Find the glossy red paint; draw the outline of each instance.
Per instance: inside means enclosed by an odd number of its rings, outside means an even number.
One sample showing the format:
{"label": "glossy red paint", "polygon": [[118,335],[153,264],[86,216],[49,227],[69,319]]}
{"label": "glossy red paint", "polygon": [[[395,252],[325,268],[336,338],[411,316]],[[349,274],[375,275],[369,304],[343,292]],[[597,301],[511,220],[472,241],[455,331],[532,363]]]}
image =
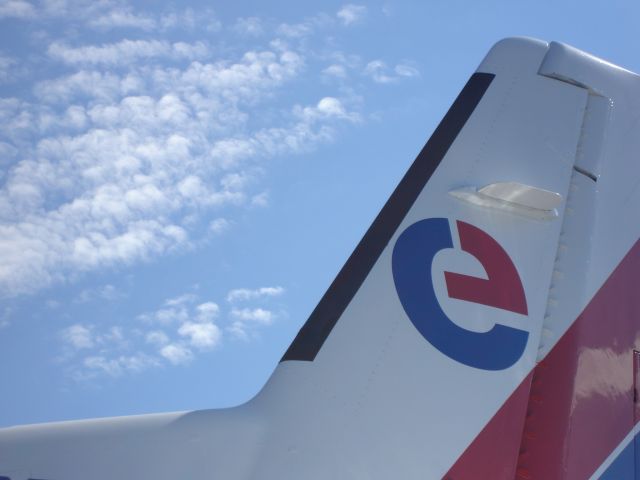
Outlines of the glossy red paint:
{"label": "glossy red paint", "polygon": [[449,297],[457,299],[490,306],[526,315],[528,310],[522,282],[512,261],[506,251],[488,234],[474,226],[462,221],[456,221],[462,250],[476,257],[484,267],[488,278],[484,279],[457,273],[444,272]]}
{"label": "glossy red paint", "polygon": [[531,479],[556,479],[579,480],[589,478],[632,429],[635,423],[633,393],[634,378],[633,353],[640,330],[640,296],[638,292],[638,278],[640,274],[640,242],[637,242],[597,293],[583,312],[535,370],[531,395],[530,410],[522,445],[524,455],[520,463],[531,472]]}
{"label": "glossy red paint", "polygon": [[[637,242],[606,281],[585,309],[544,359],[533,371],[525,422],[515,478],[538,480],[587,480],[622,441],[635,425],[634,404],[634,350],[640,346],[640,295],[638,291],[638,282],[640,275],[640,242]],[[497,480],[514,478],[506,473],[483,477],[475,474],[497,463],[508,464],[507,453],[509,438],[498,439],[484,432],[499,429],[506,416],[511,415],[514,422],[520,421],[514,414],[519,396],[512,395],[451,469],[457,476],[450,478],[461,479],[491,478]],[[527,377],[515,392],[527,389],[531,377]]]}
{"label": "glossy red paint", "polygon": [[523,428],[529,395],[529,388],[532,377],[531,373],[512,394],[496,414],[475,439],[456,463],[444,477],[444,480],[495,479],[514,479],[517,462],[519,446]]}
{"label": "glossy red paint", "polygon": [[634,350],[633,354],[634,382],[633,388],[634,402],[634,423],[637,423],[640,419],[640,353],[638,350]]}

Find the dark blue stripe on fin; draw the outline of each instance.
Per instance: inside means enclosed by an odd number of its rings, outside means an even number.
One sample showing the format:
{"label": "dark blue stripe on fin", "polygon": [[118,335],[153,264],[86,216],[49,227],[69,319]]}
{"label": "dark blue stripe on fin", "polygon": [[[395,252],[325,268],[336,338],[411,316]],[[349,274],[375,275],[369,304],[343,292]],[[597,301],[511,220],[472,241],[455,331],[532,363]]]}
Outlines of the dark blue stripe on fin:
{"label": "dark blue stripe on fin", "polygon": [[312,313],[280,361],[294,360],[313,361],[338,320],[359,289],[409,210],[440,163],[484,95],[495,75],[488,73],[475,73],[469,80],[408,171]]}

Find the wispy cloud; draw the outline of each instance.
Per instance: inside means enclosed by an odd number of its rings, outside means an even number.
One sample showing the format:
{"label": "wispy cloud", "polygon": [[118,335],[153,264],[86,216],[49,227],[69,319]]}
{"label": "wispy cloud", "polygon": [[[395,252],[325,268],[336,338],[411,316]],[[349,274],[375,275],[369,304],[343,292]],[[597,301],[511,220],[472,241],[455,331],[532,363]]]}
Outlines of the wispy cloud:
{"label": "wispy cloud", "polygon": [[238,289],[228,292],[227,299],[230,303],[245,302],[260,302],[260,306],[231,307],[224,316],[218,303],[211,301],[201,301],[197,295],[190,292],[165,299],[157,309],[138,315],[137,321],[106,327],[87,322],[76,322],[61,330],[59,336],[62,347],[62,355],[58,358],[66,367],[72,378],[80,381],[91,380],[103,375],[117,377],[127,374],[137,374],[151,368],[186,365],[196,360],[198,356],[216,349],[221,346],[226,338],[234,338],[249,341],[259,335],[260,330],[273,324],[283,313],[282,306],[278,313],[265,305],[270,300],[284,295],[284,288],[278,286],[253,289]]}
{"label": "wispy cloud", "polygon": [[130,40],[126,39],[115,43],[99,45],[92,45],[77,47],[71,47],[57,42],[50,45],[47,53],[53,58],[61,61],[69,65],[95,65],[102,64],[110,66],[123,65],[128,65],[143,59],[162,58],[175,60],[179,59],[190,60],[206,58],[209,54],[209,48],[202,42],[189,43],[185,42],[176,42],[172,43],[161,40]]}
{"label": "wispy cloud", "polygon": [[[25,81],[13,96],[0,100],[0,298],[36,292],[46,286],[81,281],[84,275],[103,271],[116,272],[163,256],[194,250],[219,235],[229,235],[244,210],[269,205],[269,158],[309,152],[365,118],[357,90],[362,78],[350,86],[349,82],[364,73],[377,83],[393,83],[419,74],[409,61],[388,67],[380,59],[365,65],[360,56],[340,50],[338,36],[367,17],[366,6],[347,4],[336,13],[314,15],[289,23],[247,15],[224,27],[212,10],[162,8],[153,12],[120,1],[60,0],[0,0],[0,18],[28,19],[40,33],[29,38],[28,55],[4,47],[0,59],[0,82]],[[196,290],[157,301],[145,310],[99,322],[100,316],[72,318],[59,331],[60,360],[73,379],[82,380],[138,374],[147,370],[189,365],[231,341],[255,339],[286,317],[285,288],[276,285],[232,290],[218,302]],[[118,300],[126,295],[115,279],[113,284],[79,286],[68,310],[87,311],[86,302]],[[47,311],[69,319],[65,302],[50,301]],[[234,46],[211,32],[233,33]],[[0,315],[0,329],[17,320]],[[312,89],[307,83],[314,78],[324,80]]]}
{"label": "wispy cloud", "polygon": [[233,308],[230,313],[232,323],[227,327],[227,331],[236,338],[247,341],[257,333],[257,328],[272,325],[277,316],[273,311],[260,307],[255,308]]}
{"label": "wispy cloud", "polygon": [[5,82],[13,77],[13,67],[18,62],[14,59],[8,56],[0,54],[0,82]]}
{"label": "wispy cloud", "polygon": [[374,82],[383,84],[394,83],[399,81],[404,78],[410,78],[419,76],[419,71],[413,66],[406,63],[401,63],[390,69],[383,60],[374,60],[367,64],[364,70],[364,74],[372,78]]}
{"label": "wispy cloud", "polygon": [[[272,286],[253,289],[242,288],[229,291],[227,295],[227,302],[233,305],[228,315],[232,323],[225,329],[234,337],[244,340],[248,340],[257,334],[259,328],[272,325],[282,312],[276,313],[273,308],[267,306],[276,298],[280,297],[285,293],[285,289],[280,286]],[[240,307],[234,306],[240,303],[249,303],[254,305]]]}
{"label": "wispy cloud", "polygon": [[344,25],[348,26],[359,22],[363,19],[367,12],[367,8],[363,5],[347,4],[340,9],[337,13],[337,17],[341,20]]}
{"label": "wispy cloud", "polygon": [[117,30],[125,32],[140,31],[147,33],[165,32],[169,30],[192,30],[198,27],[207,32],[215,32],[221,28],[221,23],[211,8],[199,9],[197,13],[193,8],[188,7],[183,9],[164,8],[158,13],[143,12],[127,4],[126,0],[104,1],[82,0],[40,0],[36,2],[31,2],[24,0],[0,0],[0,18],[14,18],[41,21],[64,20],[66,25],[72,25],[76,28],[86,28],[103,32]]}
{"label": "wispy cloud", "polygon": [[156,310],[139,315],[136,322],[107,328],[84,322],[75,323],[63,329],[60,333],[63,349],[61,360],[67,365],[72,377],[78,380],[92,379],[101,374],[117,377],[127,373],[139,373],[149,368],[170,365],[184,365],[194,360],[199,353],[210,351],[219,346],[223,339],[222,329],[218,324],[221,308],[213,301],[200,302],[194,293],[186,293],[166,300]]}
{"label": "wispy cloud", "polygon": [[266,297],[272,297],[281,296],[285,291],[284,287],[278,286],[273,287],[263,287],[255,289],[248,289],[244,288],[231,290],[227,295],[227,301],[231,303],[242,301],[253,300]]}
{"label": "wispy cloud", "polygon": [[0,18],[11,18],[28,19],[36,16],[36,9],[31,3],[24,0],[2,0],[0,3]]}
{"label": "wispy cloud", "polygon": [[192,361],[193,357],[192,351],[186,346],[182,344],[177,344],[173,343],[164,346],[160,350],[160,355],[174,365],[186,364]]}
{"label": "wispy cloud", "polygon": [[254,322],[259,323],[264,325],[268,325],[272,323],[274,316],[273,312],[266,310],[262,308],[250,308],[236,309],[234,308],[231,312],[231,317],[241,321],[248,322]]}
{"label": "wispy cloud", "polygon": [[81,324],[75,324],[61,331],[61,336],[64,342],[76,350],[92,348],[94,346],[93,335],[91,328]]}
{"label": "wispy cloud", "polygon": [[222,335],[220,328],[216,325],[210,322],[186,322],[182,324],[178,330],[179,335],[188,339],[188,344],[191,346],[202,349],[208,349],[213,348],[220,343]]}
{"label": "wispy cloud", "polygon": [[148,332],[145,336],[145,341],[148,343],[159,346],[166,346],[169,342],[169,338],[167,334],[163,331],[159,330],[153,330]]}
{"label": "wispy cloud", "polygon": [[134,13],[132,9],[127,7],[112,9],[88,21],[90,26],[104,29],[123,28],[135,28],[149,31],[156,27],[157,23],[153,17],[146,15]]}
{"label": "wispy cloud", "polygon": [[323,74],[328,76],[340,78],[347,78],[347,72],[346,68],[342,65],[337,64],[333,64],[325,68],[322,72]]}
{"label": "wispy cloud", "polygon": [[[249,51],[234,61],[225,59],[212,62],[193,61],[209,54],[205,44],[151,40],[122,40],[111,44],[75,46],[53,41],[47,52],[52,58],[78,70],[38,82],[33,89],[41,104],[10,98],[0,103],[0,120],[5,127],[0,135],[0,147],[17,160],[8,168],[0,189],[0,295],[28,293],[75,274],[117,265],[129,265],[169,252],[191,247],[202,235],[202,223],[211,225],[205,235],[222,233],[230,223],[224,217],[208,218],[211,211],[264,203],[264,198],[250,192],[253,187],[251,163],[270,156],[310,151],[317,143],[332,141],[338,122],[356,122],[360,117],[336,97],[322,97],[314,106],[293,105],[288,118],[281,125],[251,128],[246,123],[254,105],[270,100],[282,86],[294,80],[304,68],[305,58],[300,52],[281,46],[271,50]],[[185,65],[166,66],[166,58],[188,60]]]}
{"label": "wispy cloud", "polygon": [[309,23],[288,24],[284,23],[279,25],[277,29],[277,33],[282,36],[295,38],[298,37],[303,37],[309,35],[313,32],[313,25]]}
{"label": "wispy cloud", "polygon": [[268,206],[269,202],[269,193],[267,192],[261,192],[261,193],[254,195],[251,199],[251,205],[257,207],[264,207]]}
{"label": "wispy cloud", "polygon": [[82,369],[75,369],[73,372],[73,378],[77,380],[91,380],[97,376],[105,374],[112,377],[118,377],[126,373],[141,373],[149,368],[159,366],[158,360],[142,353],[131,355],[121,355],[110,358],[103,355],[88,356],[82,360]]}
{"label": "wispy cloud", "polygon": [[263,21],[257,17],[245,17],[243,18],[238,18],[236,22],[233,27],[233,30],[243,35],[254,36],[259,36],[265,33],[265,29],[263,25]]}
{"label": "wispy cloud", "polygon": [[348,120],[352,122],[356,122],[360,120],[360,115],[354,112],[349,112],[345,107],[341,100],[333,97],[324,97],[315,106],[297,107],[293,110],[295,114],[307,122],[311,122],[320,120],[324,120],[332,118]]}
{"label": "wispy cloud", "polygon": [[296,23],[283,23],[278,26],[276,30],[277,35],[293,39],[298,39],[312,35],[318,31],[334,24],[335,20],[327,14],[321,13],[307,18],[304,21]]}
{"label": "wispy cloud", "polygon": [[11,307],[3,307],[5,308],[1,310],[0,317],[0,330],[7,328],[11,325],[11,319],[12,313],[13,311]]}
{"label": "wispy cloud", "polygon": [[126,294],[115,286],[110,284],[100,286],[91,288],[86,288],[81,291],[75,299],[74,302],[79,303],[85,303],[93,301],[97,299],[101,300],[112,301],[124,298]]}
{"label": "wispy cloud", "polygon": [[[312,35],[361,22],[368,12],[364,5],[346,4],[334,15],[319,12],[298,22],[283,23],[254,16],[241,17],[226,28],[251,37],[251,48],[227,48],[210,35],[207,41],[199,41],[207,31],[222,28],[212,9],[165,8],[152,12],[122,1],[106,2],[46,0],[33,4],[24,0],[6,0],[0,4],[0,16],[34,17],[44,33],[33,40],[35,56],[49,62],[35,78],[20,97],[0,99],[0,164],[4,173],[0,180],[0,297],[32,293],[49,285],[82,278],[83,274],[110,268],[125,268],[166,255],[189,251],[228,231],[240,209],[268,205],[268,190],[260,181],[268,175],[265,158],[310,152],[320,144],[333,141],[343,125],[361,122],[361,103],[353,100],[352,88],[320,94],[310,103],[306,87],[298,98],[293,93],[314,69],[325,78],[338,78],[343,88],[351,72],[362,70],[358,57],[332,47],[321,54],[308,46]],[[363,70],[376,82],[389,83],[419,74],[407,61],[390,68],[376,59]],[[0,57],[0,82],[27,60],[2,53]],[[102,42],[86,43],[86,38],[104,38]],[[62,22],[71,33],[60,34]],[[173,28],[170,39],[161,33]],[[318,58],[331,62],[318,67]]]}
{"label": "wispy cloud", "polygon": [[[173,29],[191,30],[198,27],[210,32],[217,31],[221,28],[221,22],[211,9],[202,9],[197,13],[191,8],[186,8],[182,10],[172,10],[157,14],[139,12],[129,5],[109,2],[95,2],[83,5],[69,16],[74,17],[79,17],[85,20],[88,27],[99,30],[113,30],[117,29],[128,30],[140,30],[147,32],[165,31]],[[48,13],[55,16],[55,12],[50,8]]]}

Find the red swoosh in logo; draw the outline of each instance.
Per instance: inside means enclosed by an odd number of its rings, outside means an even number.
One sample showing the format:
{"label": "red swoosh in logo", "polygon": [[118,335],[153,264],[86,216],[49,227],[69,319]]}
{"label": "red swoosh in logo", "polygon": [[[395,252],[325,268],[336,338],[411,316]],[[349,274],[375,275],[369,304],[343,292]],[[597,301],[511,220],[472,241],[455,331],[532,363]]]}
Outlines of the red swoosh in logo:
{"label": "red swoosh in logo", "polygon": [[525,315],[528,314],[526,299],[522,283],[514,264],[505,250],[488,234],[474,226],[462,221],[456,221],[462,250],[472,255],[478,259],[487,273],[488,279],[484,279],[446,271],[444,273],[449,297],[452,298],[485,305]]}

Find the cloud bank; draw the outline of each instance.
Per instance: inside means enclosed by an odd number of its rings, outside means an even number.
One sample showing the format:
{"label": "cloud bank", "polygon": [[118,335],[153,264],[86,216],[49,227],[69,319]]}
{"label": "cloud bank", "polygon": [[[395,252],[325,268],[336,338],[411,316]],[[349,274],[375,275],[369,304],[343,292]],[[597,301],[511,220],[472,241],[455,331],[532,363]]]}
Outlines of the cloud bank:
{"label": "cloud bank", "polygon": [[[322,95],[310,104],[301,103],[288,90],[299,82],[308,67],[307,53],[290,43],[266,39],[261,47],[228,53],[202,41],[188,41],[190,31],[204,28],[192,10],[147,16],[122,3],[110,8],[81,3],[71,18],[87,29],[123,29],[119,39],[95,43],[56,38],[40,51],[47,66],[22,96],[0,98],[0,152],[5,169],[0,181],[0,297],[28,294],[88,272],[131,265],[193,247],[208,235],[224,233],[237,209],[267,203],[259,181],[265,174],[265,162],[269,157],[303,153],[333,139],[340,125],[358,122],[361,116],[336,95]],[[9,1],[0,6],[0,15],[62,22],[48,1],[38,7],[27,2]],[[235,28],[252,37],[263,35],[262,24],[255,16],[238,20]],[[185,39],[169,41],[156,36],[167,27],[184,33]],[[11,56],[0,58],[0,81],[13,62]],[[144,32],[143,38],[133,39],[127,36],[131,28]],[[72,13],[70,4],[62,2],[59,7]],[[353,17],[343,14],[346,24]]]}
{"label": "cloud bank", "polygon": [[[284,288],[280,286],[252,289],[236,289],[227,293],[228,308],[223,308],[215,301],[200,301],[198,294],[188,293],[166,299],[157,309],[143,313],[128,323],[106,327],[87,322],[76,322],[59,331],[62,353],[59,358],[72,378],[78,381],[92,380],[103,376],[114,377],[140,373],[151,368],[189,365],[197,356],[213,351],[222,346],[224,342],[234,339],[249,341],[258,336],[261,330],[270,326],[285,313],[269,308],[269,299],[284,295]],[[253,304],[241,308],[232,306],[238,302]],[[107,286],[94,290],[99,293],[108,290]]]}

